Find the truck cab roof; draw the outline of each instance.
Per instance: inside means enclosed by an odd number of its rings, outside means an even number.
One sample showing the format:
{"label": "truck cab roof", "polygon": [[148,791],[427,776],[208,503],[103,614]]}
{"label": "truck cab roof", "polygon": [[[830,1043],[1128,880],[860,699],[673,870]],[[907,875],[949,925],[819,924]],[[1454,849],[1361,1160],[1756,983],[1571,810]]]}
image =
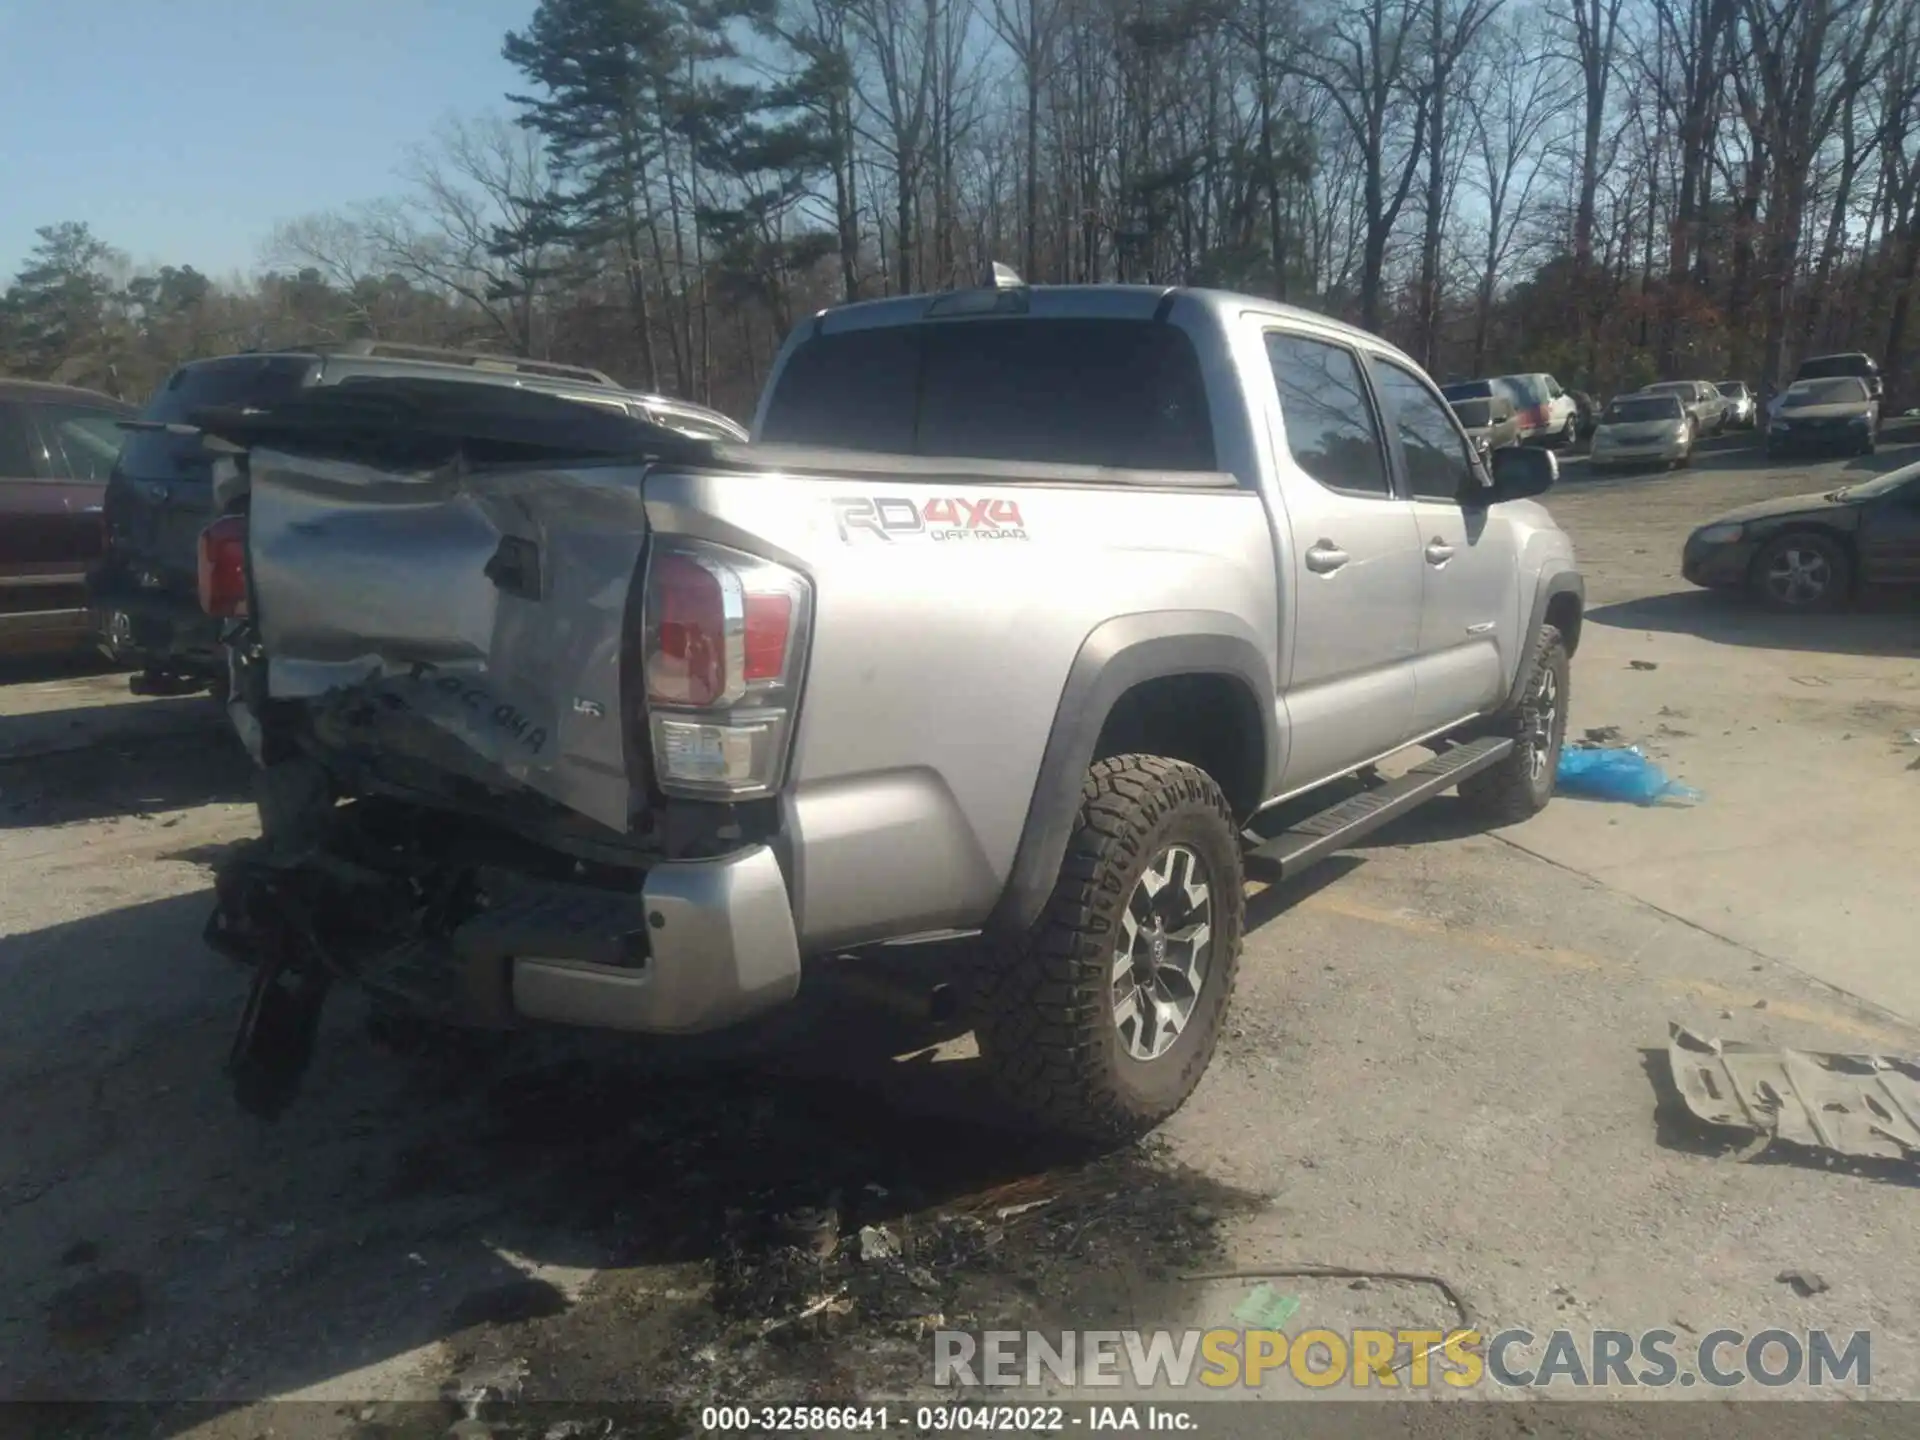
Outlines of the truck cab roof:
{"label": "truck cab roof", "polygon": [[808,327],[796,327],[795,337],[943,320],[984,319],[996,316],[1044,319],[1146,319],[1171,316],[1175,306],[1225,321],[1251,309],[1412,364],[1411,358],[1373,333],[1317,312],[1265,298],[1209,288],[1111,283],[1086,285],[1046,285],[987,287],[865,301],[819,310]]}

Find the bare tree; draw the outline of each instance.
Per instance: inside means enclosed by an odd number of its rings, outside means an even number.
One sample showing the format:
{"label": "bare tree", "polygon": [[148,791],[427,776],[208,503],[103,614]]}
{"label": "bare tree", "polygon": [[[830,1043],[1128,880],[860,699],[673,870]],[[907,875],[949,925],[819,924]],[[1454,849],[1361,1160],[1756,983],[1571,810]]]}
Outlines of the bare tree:
{"label": "bare tree", "polygon": [[442,288],[470,302],[506,347],[523,356],[545,354],[538,326],[544,290],[553,282],[561,256],[553,196],[555,182],[538,136],[498,115],[445,121],[432,142],[413,148],[402,171],[410,186],[406,196],[369,207],[364,216],[365,234],[384,265],[427,286]]}
{"label": "bare tree", "polygon": [[1301,65],[1326,93],[1359,157],[1363,235],[1359,285],[1360,323],[1375,330],[1382,324],[1382,288],[1388,242],[1409,197],[1420,161],[1431,96],[1428,86],[1415,85],[1410,100],[1408,84],[1418,38],[1419,13],[1413,0],[1345,0],[1303,50]]}
{"label": "bare tree", "polygon": [[1065,12],[1063,0],[991,0],[990,25],[1012,55],[1020,76],[1025,99],[1024,122],[1025,165],[1024,172],[1024,202],[1022,208],[1024,274],[1037,276],[1040,264],[1038,243],[1040,115],[1041,99],[1052,70],[1054,53]]}
{"label": "bare tree", "polygon": [[1459,65],[1483,29],[1498,11],[1504,0],[1424,0],[1426,28],[1426,100],[1427,104],[1425,212],[1418,295],[1418,358],[1429,368],[1436,363],[1440,318],[1440,270],[1443,232],[1451,179],[1458,172],[1450,167],[1449,145],[1455,141],[1449,127],[1449,103],[1456,85]]}
{"label": "bare tree", "polygon": [[1474,141],[1466,178],[1484,202],[1484,231],[1471,357],[1475,374],[1486,369],[1490,325],[1497,282],[1516,252],[1516,241],[1547,170],[1541,154],[1552,131],[1574,108],[1575,100],[1565,67],[1554,55],[1528,46],[1537,29],[1529,15],[1520,14],[1490,32],[1484,58],[1468,88],[1467,114]]}

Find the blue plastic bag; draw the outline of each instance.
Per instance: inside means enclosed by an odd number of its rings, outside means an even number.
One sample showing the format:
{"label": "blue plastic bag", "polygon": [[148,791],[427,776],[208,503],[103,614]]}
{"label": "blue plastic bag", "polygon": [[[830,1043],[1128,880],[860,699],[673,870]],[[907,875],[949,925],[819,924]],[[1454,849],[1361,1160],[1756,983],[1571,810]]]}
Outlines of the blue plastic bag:
{"label": "blue plastic bag", "polygon": [[1690,803],[1704,798],[1701,792],[1671,779],[1637,747],[1617,748],[1563,748],[1557,765],[1556,786],[1561,795],[1653,805],[1666,798]]}

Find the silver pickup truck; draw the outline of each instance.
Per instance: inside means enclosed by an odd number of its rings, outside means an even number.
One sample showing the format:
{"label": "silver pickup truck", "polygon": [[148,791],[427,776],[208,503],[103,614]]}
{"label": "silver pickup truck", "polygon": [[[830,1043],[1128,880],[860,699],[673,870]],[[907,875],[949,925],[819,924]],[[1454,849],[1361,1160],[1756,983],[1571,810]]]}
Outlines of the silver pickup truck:
{"label": "silver pickup truck", "polygon": [[[257,967],[233,1062],[244,1100],[270,1113],[292,1093],[329,982],[350,979],[386,1008],[471,1027],[544,1022],[665,1034],[706,1031],[748,1020],[795,997],[803,962],[919,937],[963,935],[978,1044],[1011,1103],[1041,1126],[1105,1138],[1141,1133],[1179,1108],[1207,1068],[1235,985],[1248,865],[1289,874],[1452,787],[1493,825],[1524,819],[1550,800],[1584,598],[1568,540],[1534,499],[1558,474],[1550,452],[1513,448],[1482,461],[1421,369],[1372,335],[1262,299],[1178,288],[1026,286],[1001,269],[979,289],[837,307],[798,325],[773,367],[747,446],[702,443],[536,396],[486,407],[370,388],[199,423],[225,445],[224,516],[202,536],[202,602],[228,624],[234,715],[258,762],[262,836],[222,868],[209,942]],[[1420,745],[1411,768],[1380,763]]]}

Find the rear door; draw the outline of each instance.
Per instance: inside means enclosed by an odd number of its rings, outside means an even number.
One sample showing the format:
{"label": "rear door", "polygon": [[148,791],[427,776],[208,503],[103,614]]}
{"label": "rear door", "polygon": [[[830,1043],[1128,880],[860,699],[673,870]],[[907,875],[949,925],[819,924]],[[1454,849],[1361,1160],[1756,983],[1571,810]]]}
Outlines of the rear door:
{"label": "rear door", "polygon": [[1462,503],[1481,483],[1481,474],[1449,410],[1423,378],[1396,362],[1375,355],[1370,360],[1375,385],[1389,418],[1391,448],[1418,527],[1422,579],[1416,689],[1419,734],[1427,734],[1490,708],[1504,692],[1503,678],[1512,672],[1519,614],[1517,542],[1512,525],[1495,507]]}
{"label": "rear door", "polygon": [[1279,398],[1283,436],[1277,437],[1276,456],[1292,540],[1293,662],[1285,681],[1290,742],[1282,788],[1291,792],[1354,768],[1399,746],[1413,735],[1416,697],[1414,677],[1422,583],[1419,537],[1411,507],[1393,488],[1380,414],[1360,356],[1350,346],[1332,339],[1271,327],[1262,336]]}
{"label": "rear door", "polygon": [[68,505],[63,486],[56,482],[46,449],[28,405],[0,399],[0,584],[23,585],[34,588],[76,579],[85,561],[72,553],[72,540],[68,530]]}
{"label": "rear door", "polygon": [[186,594],[195,588],[197,538],[212,514],[211,455],[192,431],[169,431],[166,426],[184,427],[191,413],[207,407],[267,406],[296,392],[316,365],[311,357],[268,354],[198,362],[178,369],[157,391],[124,442],[106,497],[106,538],[116,564],[130,570],[148,588]]}
{"label": "rear door", "polygon": [[119,422],[133,415],[133,408],[62,401],[31,406],[31,417],[37,426],[47,465],[64,502],[65,520],[62,551],[81,571],[97,560],[102,550],[104,492],[125,435]]}

